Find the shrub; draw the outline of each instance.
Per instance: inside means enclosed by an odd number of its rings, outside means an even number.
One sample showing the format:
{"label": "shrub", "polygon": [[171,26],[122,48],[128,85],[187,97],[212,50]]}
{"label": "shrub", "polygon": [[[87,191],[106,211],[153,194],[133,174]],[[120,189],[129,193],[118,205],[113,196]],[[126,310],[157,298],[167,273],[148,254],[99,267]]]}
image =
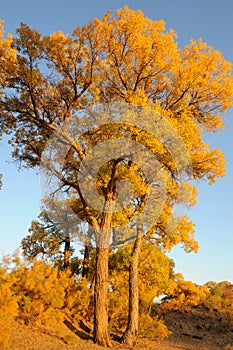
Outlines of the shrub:
{"label": "shrub", "polygon": [[13,294],[12,287],[15,281],[9,274],[7,271],[7,269],[1,266],[0,269],[0,331],[1,329],[0,336],[0,349],[4,349],[8,348],[11,332],[10,322],[13,317],[17,316],[18,312],[18,308],[17,299]]}
{"label": "shrub", "polygon": [[140,316],[140,332],[143,336],[143,337],[154,340],[154,339],[158,340],[162,339],[166,337],[171,333],[167,328],[163,321],[156,318],[152,318],[149,314],[144,314]]}
{"label": "shrub", "polygon": [[233,345],[229,344],[227,344],[224,348],[224,350],[233,350]]}

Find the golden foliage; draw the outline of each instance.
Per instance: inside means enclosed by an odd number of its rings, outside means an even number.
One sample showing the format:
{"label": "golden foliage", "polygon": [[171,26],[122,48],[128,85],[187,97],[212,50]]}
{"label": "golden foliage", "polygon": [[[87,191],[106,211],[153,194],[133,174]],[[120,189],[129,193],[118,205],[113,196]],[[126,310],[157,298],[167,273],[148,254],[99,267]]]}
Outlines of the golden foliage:
{"label": "golden foliage", "polygon": [[171,333],[163,322],[162,320],[157,320],[156,318],[152,318],[149,314],[142,314],[140,317],[140,322],[139,324],[140,328],[140,332],[143,337],[154,340],[160,340],[167,337]]}
{"label": "golden foliage", "polygon": [[[79,173],[81,163],[91,152],[93,147],[105,140],[110,140],[122,136],[141,144],[156,156],[163,169],[163,179],[167,186],[163,210],[156,224],[147,234],[147,238],[167,250],[181,243],[187,251],[197,251],[198,245],[194,238],[194,224],[185,216],[178,218],[173,213],[174,206],[187,200],[186,194],[192,192],[186,204],[193,205],[196,201],[196,190],[191,186],[185,186],[179,178],[179,168],[166,146],[162,141],[140,128],[129,125],[116,125],[113,115],[113,123],[99,127],[104,124],[104,113],[82,115],[83,111],[99,102],[105,107],[115,102],[124,102],[129,105],[146,106],[149,113],[153,112],[169,121],[184,142],[192,167],[184,172],[187,178],[207,179],[210,184],[225,174],[225,160],[220,148],[212,149],[204,138],[204,132],[216,132],[223,128],[222,115],[233,103],[233,85],[232,64],[224,59],[221,53],[200,40],[192,41],[182,49],[178,48],[175,31],[166,31],[164,21],[152,21],[139,10],[135,11],[126,6],[113,16],[109,11],[100,19],[95,19],[88,24],[75,29],[72,37],[60,31],[45,37],[25,24],[18,28],[16,39],[2,37],[2,23],[0,27],[0,87],[4,92],[1,97],[1,123],[7,131],[12,133],[13,157],[22,160],[25,167],[37,167],[41,162],[41,156],[51,135],[56,133],[59,144],[72,144],[61,174],[52,169],[55,176],[68,188],[70,205],[80,217],[96,228],[96,235],[103,229],[125,225],[128,229],[135,211],[142,210],[148,190],[142,171],[128,158],[114,159],[103,165],[98,174],[97,185],[100,196],[107,203],[114,201],[116,182],[123,179],[132,182],[134,189],[130,205],[118,215],[112,215],[112,210],[100,214],[94,209],[89,207],[80,192]],[[17,290],[19,309],[37,322],[62,317],[61,309],[65,307],[66,294],[69,289],[76,290],[76,281],[49,266],[40,262],[34,264],[31,268],[21,267],[11,273],[18,279]],[[181,307],[198,303],[208,293],[190,282],[180,280],[175,283],[172,292],[174,305]],[[140,287],[145,303],[151,301],[155,292],[149,284],[155,285],[159,281],[151,275],[152,265],[148,263],[141,272],[144,280]],[[68,119],[73,130],[82,130],[82,137],[70,143],[70,137],[60,132]],[[124,282],[112,271],[112,295],[118,296]],[[86,306],[89,300],[88,286],[82,286],[77,301],[84,296]],[[59,146],[54,161],[60,163]],[[119,299],[114,299],[113,310],[118,306]],[[73,300],[67,298],[68,305],[72,308]],[[106,287],[108,281],[97,281]],[[178,192],[179,184],[182,188],[182,194]],[[155,202],[150,215],[157,206]],[[161,267],[167,271],[168,265]],[[109,240],[103,243],[108,247]],[[72,118],[77,115],[81,118]]]}
{"label": "golden foliage", "polygon": [[[24,265],[16,256],[3,262],[0,269],[0,325],[3,331],[0,336],[0,343],[3,348],[8,346],[11,337],[10,320],[14,318],[21,322],[59,332],[60,328],[59,323],[66,319],[70,320],[75,324],[79,324],[80,321],[93,322],[93,292],[87,280],[78,280],[72,277],[69,271],[62,272],[43,262],[37,262],[30,266]],[[161,319],[157,319],[154,313],[155,309],[157,314],[164,314],[171,309],[187,310],[195,306],[201,305],[209,309],[218,311],[226,324],[232,324],[233,320],[232,312],[233,298],[233,288],[231,282],[225,281],[218,283],[209,281],[206,285],[198,286],[190,281],[185,281],[180,273],[173,276],[173,263],[160,251],[152,245],[144,242],[139,269],[140,311],[140,334],[145,337],[159,339],[167,336],[169,332]],[[124,331],[127,321],[128,287],[127,288],[128,268],[131,257],[132,245],[127,245],[110,254],[109,266],[110,270],[109,287],[109,307],[110,327],[112,331],[119,335]],[[162,305],[156,304],[154,297],[162,297],[165,293],[167,295],[166,302],[161,299]],[[70,344],[75,340],[68,337],[65,341]]]}
{"label": "golden foliage", "polygon": [[[142,248],[139,264],[139,294],[140,314],[149,314],[155,298],[168,289],[171,282],[173,267],[173,262],[164,255],[158,248],[151,244],[144,242]],[[118,332],[122,331],[127,323],[127,314],[128,310],[126,306],[128,303],[128,283],[125,282],[128,280],[128,271],[131,255],[132,245],[128,244],[118,248],[116,252],[110,254],[110,259],[109,263],[110,275],[109,281],[110,285],[109,298],[109,305],[110,325],[112,329]]]}
{"label": "golden foliage", "polygon": [[27,322],[42,325],[50,325],[55,319],[60,320],[67,316],[72,318],[77,313],[80,318],[86,318],[89,311],[88,309],[92,293],[86,280],[80,281],[73,277],[70,270],[62,271],[43,261],[37,261],[29,265],[24,263],[19,259],[13,256],[4,261],[4,265],[0,270],[0,298],[1,314],[19,318]]}
{"label": "golden foliage", "polygon": [[219,283],[210,281],[205,284],[206,288],[208,288],[209,292],[208,296],[205,301],[205,304],[208,308],[213,309],[217,309],[226,313],[227,314],[228,312],[232,313],[233,305],[233,286],[230,282],[226,281],[223,281]]}
{"label": "golden foliage", "polygon": [[0,21],[0,97],[2,97],[2,92],[1,88],[4,88],[7,84],[7,80],[12,73],[14,68],[14,64],[16,60],[16,53],[15,49],[12,48],[12,36],[10,33],[5,39],[3,35],[4,33],[4,27],[3,23],[4,23],[1,19]]}
{"label": "golden foliage", "polygon": [[[17,35],[13,43],[14,49],[11,49],[11,37],[1,40],[2,52],[12,53],[12,59],[3,60],[3,64],[14,66],[5,82],[6,99],[2,99],[2,118],[9,129],[15,131],[11,142],[15,149],[13,155],[23,161],[25,166],[34,167],[40,163],[41,155],[50,136],[55,131],[59,137],[59,129],[79,111],[87,108],[98,102],[110,103],[120,101],[143,106],[167,119],[183,140],[192,163],[192,174],[186,175],[198,179],[206,179],[211,183],[225,174],[225,163],[223,155],[218,148],[212,150],[203,137],[204,132],[215,132],[223,127],[221,114],[232,105],[233,87],[232,64],[224,59],[221,53],[199,40],[191,42],[182,49],[178,48],[176,34],[173,30],[167,32],[163,21],[152,21],[139,10],[135,11],[126,6],[114,15],[108,12],[100,19],[96,19],[81,27],[76,28],[71,36],[60,31],[53,33],[49,36],[43,36],[25,24],[17,29]],[[87,115],[79,119],[80,125],[74,124],[74,129],[78,126],[83,132],[83,139],[72,144],[72,149],[67,156],[67,160],[61,180],[71,188],[80,217],[98,227],[102,218],[97,219],[99,214],[87,207],[79,194],[78,170],[81,163],[94,145],[124,135],[142,144],[154,153],[164,168],[164,176],[167,183],[166,205],[161,220],[161,226],[171,218],[173,205],[182,200],[177,193],[177,164],[161,141],[132,126],[123,127],[122,135],[116,128],[116,123],[98,129],[99,120]],[[138,191],[133,193],[139,196],[146,196],[147,190],[137,171],[133,172],[129,160],[127,165],[120,161],[116,172],[116,181],[120,179],[130,180]],[[183,241],[188,250],[197,250],[197,244],[193,238],[194,227],[185,217],[181,226],[186,233],[179,239],[178,229],[171,239],[168,248]],[[100,171],[99,188],[100,195],[106,200],[111,164],[109,163]],[[132,207],[128,207],[117,218],[113,215],[110,221],[113,226],[127,224],[128,218],[132,216]],[[167,236],[158,229],[160,242]],[[189,204],[193,204],[195,200],[193,195]],[[104,117],[101,113],[101,126]],[[17,53],[16,61],[13,52]]]}
{"label": "golden foliage", "polygon": [[18,308],[17,297],[15,297],[13,290],[13,286],[16,281],[16,279],[10,276],[7,270],[4,266],[0,266],[0,330],[1,328],[0,337],[0,349],[7,349],[10,341],[11,333],[10,320],[14,317],[18,315]]}
{"label": "golden foliage", "polygon": [[199,286],[194,283],[190,281],[184,281],[182,274],[176,274],[174,281],[170,285],[168,290],[169,300],[168,304],[163,306],[173,309],[177,309],[182,310],[188,309],[193,306],[196,306],[201,304],[205,301],[209,294],[209,289],[205,286]]}

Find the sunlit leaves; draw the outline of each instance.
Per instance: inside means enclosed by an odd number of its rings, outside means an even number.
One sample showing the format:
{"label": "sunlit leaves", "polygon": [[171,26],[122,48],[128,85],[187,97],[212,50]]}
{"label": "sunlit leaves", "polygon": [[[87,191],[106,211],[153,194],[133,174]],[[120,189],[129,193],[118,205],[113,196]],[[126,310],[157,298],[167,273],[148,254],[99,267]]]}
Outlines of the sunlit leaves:
{"label": "sunlit leaves", "polygon": [[10,33],[5,39],[4,34],[4,29],[3,22],[4,21],[0,20],[0,97],[2,94],[2,88],[6,87],[7,80],[12,72],[14,68],[14,64],[16,59],[16,52],[12,47],[12,36]]}

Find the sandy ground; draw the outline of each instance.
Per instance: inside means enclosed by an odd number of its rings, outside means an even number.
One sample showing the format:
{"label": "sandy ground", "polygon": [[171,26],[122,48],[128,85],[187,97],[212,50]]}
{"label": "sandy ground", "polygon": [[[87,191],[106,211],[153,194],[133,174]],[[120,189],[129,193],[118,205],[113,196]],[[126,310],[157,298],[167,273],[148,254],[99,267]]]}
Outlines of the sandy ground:
{"label": "sandy ground", "polygon": [[[71,334],[64,338],[51,333],[38,330],[29,326],[21,325],[14,321],[11,328],[11,337],[8,348],[5,350],[99,350],[103,348],[96,345],[89,339],[84,340],[85,336],[79,335],[79,336]],[[168,339],[161,341],[150,341],[146,339],[139,339],[137,346],[133,348],[136,350],[188,350],[218,350],[225,348],[221,346],[215,346],[214,341],[211,344],[211,339],[195,339],[189,336],[178,336],[171,335]],[[126,350],[131,349],[113,341],[113,349]],[[69,336],[70,336],[73,344],[65,345],[65,341],[70,339]]]}

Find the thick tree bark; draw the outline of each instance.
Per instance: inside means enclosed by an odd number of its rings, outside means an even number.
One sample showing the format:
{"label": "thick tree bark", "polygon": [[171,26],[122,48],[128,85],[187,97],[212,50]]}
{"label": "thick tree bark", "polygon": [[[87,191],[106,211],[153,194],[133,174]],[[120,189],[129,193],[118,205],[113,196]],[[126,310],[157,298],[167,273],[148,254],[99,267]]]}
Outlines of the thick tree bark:
{"label": "thick tree bark", "polygon": [[109,243],[111,235],[112,229],[112,216],[114,203],[110,194],[105,204],[104,213],[105,211],[101,225],[101,229],[96,232],[96,263],[95,278],[94,301],[94,342],[99,345],[107,347],[111,347],[111,343],[108,330],[108,267],[109,247]]}
{"label": "thick tree bark", "polygon": [[108,331],[108,265],[109,247],[112,230],[112,217],[115,209],[116,191],[116,184],[115,177],[117,165],[122,160],[120,159],[115,160],[112,167],[111,177],[107,187],[105,198],[105,202],[103,210],[103,216],[101,222],[100,228],[96,230],[96,262],[95,281],[94,304],[94,340],[98,345],[111,347],[110,337]]}
{"label": "thick tree bark", "polygon": [[94,322],[94,342],[102,346],[106,346],[110,347],[111,345],[108,330],[108,262],[109,248],[97,248],[96,263],[95,287],[94,294],[94,305],[95,309]]}
{"label": "thick tree bark", "polygon": [[123,339],[124,343],[128,346],[133,347],[137,341],[139,324],[139,294],[138,273],[138,269],[141,247],[143,239],[143,232],[142,227],[138,227],[138,232],[137,237],[134,244],[132,255],[132,257],[129,268],[129,301],[128,318],[128,322],[126,330]]}

